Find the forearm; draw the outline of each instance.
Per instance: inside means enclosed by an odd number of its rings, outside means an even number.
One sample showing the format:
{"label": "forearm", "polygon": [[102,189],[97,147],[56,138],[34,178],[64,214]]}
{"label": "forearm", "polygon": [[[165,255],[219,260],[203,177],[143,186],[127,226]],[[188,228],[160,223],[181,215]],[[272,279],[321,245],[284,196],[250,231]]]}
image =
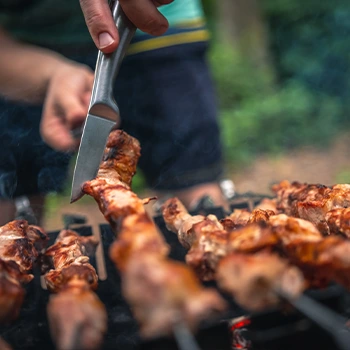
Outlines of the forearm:
{"label": "forearm", "polygon": [[0,27],[0,95],[8,98],[12,100],[34,103],[41,103],[43,102],[50,79],[54,71],[61,65],[67,64],[68,60],[52,51],[43,49],[38,47],[24,44],[14,40],[4,31]]}

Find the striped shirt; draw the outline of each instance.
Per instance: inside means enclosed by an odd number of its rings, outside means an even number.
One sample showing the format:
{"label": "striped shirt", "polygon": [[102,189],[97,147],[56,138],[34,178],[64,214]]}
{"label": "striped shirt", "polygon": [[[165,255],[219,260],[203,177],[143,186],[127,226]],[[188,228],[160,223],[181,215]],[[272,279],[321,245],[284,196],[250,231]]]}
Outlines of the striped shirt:
{"label": "striped shirt", "polygon": [[[4,28],[15,38],[24,42],[44,47],[62,49],[66,47],[83,46],[90,46],[94,48],[91,38],[86,26],[78,0],[35,0],[31,1],[25,0],[0,0],[0,26]],[[160,7],[160,12],[168,19],[170,27],[166,33],[160,37],[151,36],[138,30],[129,49],[129,54],[135,54],[141,52],[174,45],[208,40],[209,35],[206,29],[203,11],[200,0],[175,0],[171,4]]]}

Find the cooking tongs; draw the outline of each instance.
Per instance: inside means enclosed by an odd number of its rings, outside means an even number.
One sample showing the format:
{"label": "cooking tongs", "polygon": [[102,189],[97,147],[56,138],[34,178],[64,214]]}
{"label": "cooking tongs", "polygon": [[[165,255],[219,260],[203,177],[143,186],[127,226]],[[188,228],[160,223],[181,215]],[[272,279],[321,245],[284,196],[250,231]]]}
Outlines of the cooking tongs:
{"label": "cooking tongs", "polygon": [[99,52],[96,65],[94,83],[87,117],[85,121],[83,132],[77,157],[72,183],[71,202],[78,200],[85,194],[82,191],[82,185],[96,176],[106,144],[107,139],[112,128],[119,127],[120,123],[119,109],[113,95],[113,85],[125,54],[129,44],[136,30],[136,28],[125,15],[118,1],[112,2],[112,12],[114,20],[118,29],[120,41],[117,50],[111,54],[106,54]]}

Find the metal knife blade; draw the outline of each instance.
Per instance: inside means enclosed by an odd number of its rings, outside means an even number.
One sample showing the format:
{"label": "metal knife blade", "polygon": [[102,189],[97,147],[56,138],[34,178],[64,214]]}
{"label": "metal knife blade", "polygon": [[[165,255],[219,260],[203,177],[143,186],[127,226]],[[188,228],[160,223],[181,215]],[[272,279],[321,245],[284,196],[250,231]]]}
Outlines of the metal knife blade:
{"label": "metal knife blade", "polygon": [[91,180],[96,176],[102,157],[109,133],[114,126],[118,127],[120,122],[119,109],[114,99],[113,92],[113,84],[128,46],[137,28],[128,20],[119,4],[119,1],[115,1],[112,6],[112,12],[119,34],[119,45],[115,52],[111,54],[104,54],[100,51],[98,55],[95,72],[94,84],[89,108],[76,161],[72,184],[71,203],[79,199],[84,195],[82,187],[85,182]]}
{"label": "metal knife blade", "polygon": [[89,113],[86,119],[75,167],[72,186],[71,199],[71,203],[81,198],[83,194],[81,187],[85,182],[90,180],[95,177],[102,158],[108,136],[112,128],[116,123],[112,121],[90,114]]}

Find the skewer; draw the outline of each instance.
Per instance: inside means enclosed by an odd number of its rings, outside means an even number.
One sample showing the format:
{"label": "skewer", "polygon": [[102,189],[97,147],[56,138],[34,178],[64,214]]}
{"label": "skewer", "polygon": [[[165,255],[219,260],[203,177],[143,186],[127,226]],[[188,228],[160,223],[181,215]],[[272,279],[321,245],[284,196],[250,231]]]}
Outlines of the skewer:
{"label": "skewer", "polygon": [[333,338],[341,350],[350,350],[350,331],[346,329],[345,325],[347,321],[346,318],[327,308],[310,298],[303,294],[296,299],[292,298],[289,294],[282,290],[275,290],[275,293],[283,299],[287,301],[296,309],[306,316],[315,323],[330,334]]}
{"label": "skewer", "polygon": [[173,330],[174,332],[175,339],[178,346],[179,350],[200,350],[200,348],[195,339],[193,335],[189,330],[187,326],[182,322],[177,322],[174,326]]}

